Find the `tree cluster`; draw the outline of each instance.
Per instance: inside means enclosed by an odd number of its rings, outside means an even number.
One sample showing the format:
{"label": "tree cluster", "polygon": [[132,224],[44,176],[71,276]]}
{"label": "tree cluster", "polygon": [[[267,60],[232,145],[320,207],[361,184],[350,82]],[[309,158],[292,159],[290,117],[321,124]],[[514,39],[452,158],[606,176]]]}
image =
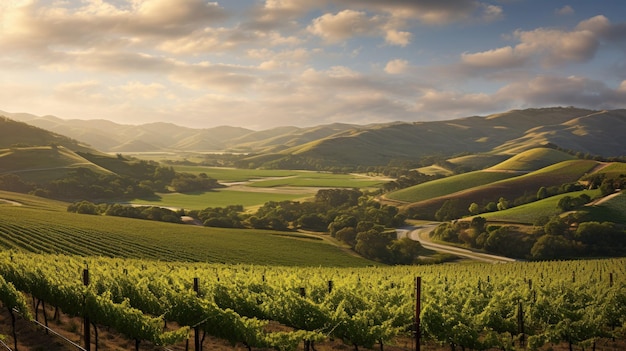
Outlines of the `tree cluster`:
{"label": "tree cluster", "polygon": [[31,194],[44,197],[65,200],[83,199],[88,200],[97,200],[153,197],[156,192],[165,192],[174,191],[183,192],[206,191],[220,186],[217,181],[202,173],[198,175],[187,173],[175,172],[172,167],[156,167],[150,163],[141,161],[128,168],[134,171],[126,174],[96,172],[88,168],[77,168],[62,178],[45,183],[36,184],[24,181],[17,175],[13,174],[0,175],[0,190],[4,190]]}
{"label": "tree cluster", "polygon": [[469,221],[445,222],[434,230],[433,237],[439,240],[461,244],[469,247],[516,258],[538,260],[563,259],[578,257],[621,256],[626,252],[626,231],[615,224],[610,222],[580,222],[581,218],[574,214],[563,217],[555,216],[541,226],[532,234],[516,232],[513,226],[486,225],[486,218],[478,216]]}
{"label": "tree cluster", "polygon": [[171,210],[166,208],[153,206],[135,206],[116,204],[95,204],[85,200],[83,201],[73,203],[68,206],[67,211],[81,214],[102,215],[125,217],[174,223],[182,223],[181,216],[181,212]]}

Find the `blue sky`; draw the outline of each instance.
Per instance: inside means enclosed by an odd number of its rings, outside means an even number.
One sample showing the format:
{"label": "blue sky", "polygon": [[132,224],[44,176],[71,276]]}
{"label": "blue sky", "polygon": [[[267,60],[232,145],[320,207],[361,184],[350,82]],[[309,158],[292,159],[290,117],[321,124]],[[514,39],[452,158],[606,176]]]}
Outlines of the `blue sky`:
{"label": "blue sky", "polygon": [[626,8],[622,0],[576,1],[510,0],[245,0],[221,1],[191,0],[7,0],[0,2],[0,110],[81,119],[102,118],[129,125],[163,121],[200,128],[226,125],[263,129],[286,125],[309,126],[338,122],[361,124],[401,121],[442,120],[501,112],[513,109],[550,106],[574,106],[593,109],[626,108]]}

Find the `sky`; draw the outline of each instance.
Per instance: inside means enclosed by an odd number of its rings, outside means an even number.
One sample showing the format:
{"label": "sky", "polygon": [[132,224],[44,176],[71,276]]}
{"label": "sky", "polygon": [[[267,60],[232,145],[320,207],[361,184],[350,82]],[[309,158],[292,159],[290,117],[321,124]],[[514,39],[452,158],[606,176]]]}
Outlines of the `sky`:
{"label": "sky", "polygon": [[0,110],[54,116],[69,119],[105,119],[124,124],[169,122],[188,127],[205,128],[226,125],[261,130],[281,126],[307,127],[338,122],[357,124],[443,120],[528,108],[573,106],[598,110],[626,108],[626,7],[623,0],[244,0],[214,1],[198,0],[0,0]]}

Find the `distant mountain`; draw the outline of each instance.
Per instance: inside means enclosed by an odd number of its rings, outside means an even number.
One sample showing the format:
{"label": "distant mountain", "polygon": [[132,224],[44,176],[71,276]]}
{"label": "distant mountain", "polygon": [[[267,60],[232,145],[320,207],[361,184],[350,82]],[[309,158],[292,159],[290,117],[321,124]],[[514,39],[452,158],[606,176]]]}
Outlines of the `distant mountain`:
{"label": "distant mountain", "polygon": [[581,153],[608,157],[626,155],[626,143],[622,140],[626,132],[626,110],[596,111],[586,109],[554,107],[548,108],[517,110],[485,116],[476,116],[444,121],[416,122],[399,122],[371,125],[333,124],[304,128],[288,126],[259,131],[255,131],[244,128],[224,126],[204,129],[187,128],[168,123],[155,123],[140,125],[124,125],[102,120],[66,120],[51,116],[38,117],[30,114],[12,114],[0,112],[10,117],[86,143],[101,151],[121,153],[157,151],[177,151],[200,152],[220,151],[252,154],[245,162],[256,166],[270,167],[283,164],[311,164],[319,162],[333,165],[356,166],[385,165],[394,160],[414,160],[427,156],[439,155],[443,157],[464,154],[514,155],[538,146],[551,145]]}
{"label": "distant mountain", "polygon": [[21,122],[16,121],[2,116],[0,116],[0,149],[9,148],[16,146],[22,147],[27,146],[62,146],[72,151],[89,152],[98,152],[87,145],[71,138],[40,128]]}

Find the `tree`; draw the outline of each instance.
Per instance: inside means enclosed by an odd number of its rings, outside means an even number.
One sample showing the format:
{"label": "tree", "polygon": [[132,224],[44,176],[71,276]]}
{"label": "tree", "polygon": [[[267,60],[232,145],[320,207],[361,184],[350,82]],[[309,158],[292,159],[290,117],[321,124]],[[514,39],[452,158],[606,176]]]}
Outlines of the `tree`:
{"label": "tree", "polygon": [[458,203],[459,203],[458,199],[449,199],[444,202],[442,206],[435,214],[435,218],[439,221],[449,221],[460,217],[460,212],[458,208]]}
{"label": "tree", "polygon": [[541,186],[538,191],[536,196],[538,201],[539,200],[544,199],[548,197],[548,192],[546,188],[546,187]]}
{"label": "tree", "polygon": [[500,197],[500,198],[497,204],[497,209],[500,210],[504,210],[508,208],[509,207],[509,203],[508,202],[504,197]]}
{"label": "tree", "polygon": [[365,232],[359,232],[357,235],[357,242],[355,246],[355,251],[367,258],[380,261],[387,261],[389,257],[388,245],[391,243],[392,237],[396,233],[386,232],[382,233],[375,229],[372,229]]}
{"label": "tree", "polygon": [[346,227],[341,229],[336,233],[335,238],[349,245],[354,248],[356,244],[356,240],[357,234],[356,230],[352,227]]}
{"label": "tree", "polygon": [[567,229],[567,225],[560,217],[556,216],[552,218],[551,218],[549,222],[545,224],[544,228],[544,232],[549,235],[553,235],[554,236],[559,235],[563,235],[566,233]]}
{"label": "tree", "polygon": [[531,249],[530,254],[532,259],[539,260],[546,260],[562,258],[568,258],[574,256],[576,250],[576,246],[574,243],[562,236],[550,235],[544,235],[537,240]]}
{"label": "tree", "polygon": [[390,256],[390,263],[395,264],[411,264],[415,262],[423,246],[418,242],[405,237],[397,240],[393,240],[389,246]]}
{"label": "tree", "polygon": [[468,209],[470,213],[470,214],[475,215],[480,213],[480,207],[477,203],[473,202],[474,203],[471,203]]}
{"label": "tree", "polygon": [[298,220],[298,223],[302,229],[322,232],[327,230],[328,224],[322,216],[316,213],[303,214]]}

